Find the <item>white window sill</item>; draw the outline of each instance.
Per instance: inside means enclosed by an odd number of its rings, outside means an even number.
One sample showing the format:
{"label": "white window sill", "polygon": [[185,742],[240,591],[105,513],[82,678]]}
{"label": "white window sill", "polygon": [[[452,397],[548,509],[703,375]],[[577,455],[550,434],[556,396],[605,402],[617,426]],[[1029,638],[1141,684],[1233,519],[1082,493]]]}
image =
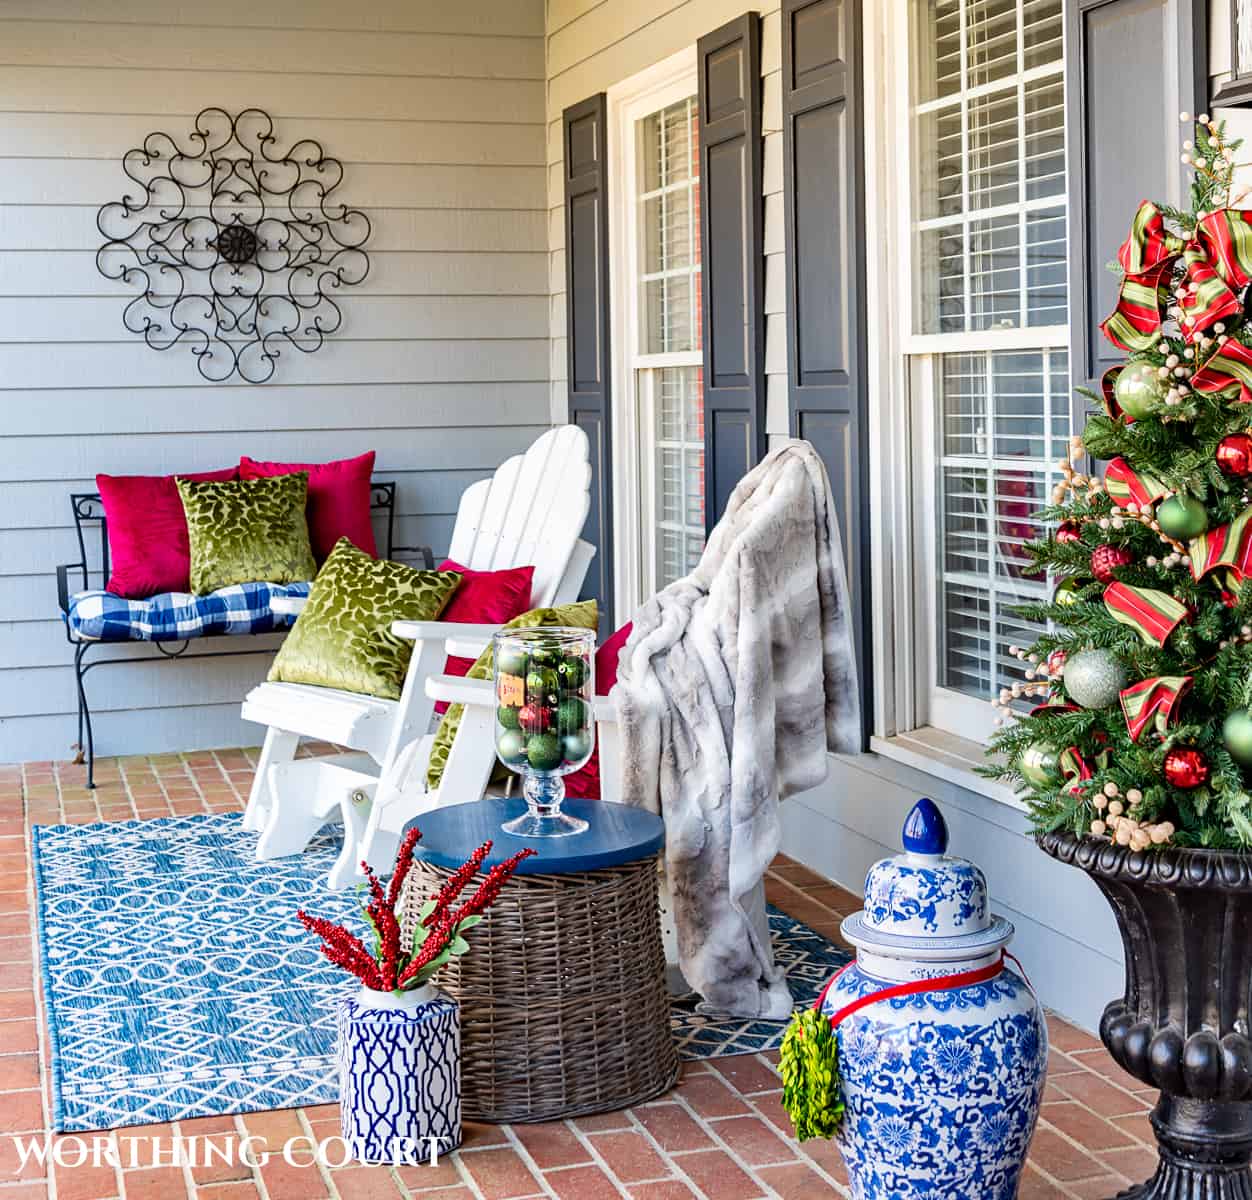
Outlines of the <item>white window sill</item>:
{"label": "white window sill", "polygon": [[1020,811],[1026,811],[1026,805],[1008,785],[976,774],[975,768],[986,761],[985,747],[978,743],[932,727],[924,727],[891,737],[871,737],[870,748],[873,752]]}

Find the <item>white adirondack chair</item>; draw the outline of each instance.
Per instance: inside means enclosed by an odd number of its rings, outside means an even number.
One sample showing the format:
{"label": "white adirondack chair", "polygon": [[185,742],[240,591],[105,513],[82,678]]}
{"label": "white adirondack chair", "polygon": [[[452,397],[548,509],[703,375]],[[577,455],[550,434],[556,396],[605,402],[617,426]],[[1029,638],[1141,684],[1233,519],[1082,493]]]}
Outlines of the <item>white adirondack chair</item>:
{"label": "white adirondack chair", "polygon": [[[396,701],[301,684],[263,683],[249,692],[242,709],[244,719],[269,726],[244,818],[244,828],[261,831],[256,857],[264,860],[301,852],[324,823],[339,814],[344,822],[344,846],[330,877],[330,887],[343,887],[357,877],[362,859],[382,869],[388,866],[396,848],[374,803],[379,777],[391,771],[402,749],[429,739],[434,702],[423,685],[429,676],[442,672],[446,653],[475,657],[498,627],[438,622],[397,621],[392,632],[416,643],[401,697]],[[470,486],[461,497],[448,557],[478,571],[533,564],[532,606],[559,604],[576,599],[595,549],[579,537],[589,509],[590,468],[587,437],[578,427],[566,426],[545,432],[523,455],[508,459],[491,478]],[[314,738],[348,748],[344,754],[297,760],[294,756],[301,738]],[[298,611],[303,602],[284,602],[285,611]],[[482,787],[491,770],[487,762]]]}

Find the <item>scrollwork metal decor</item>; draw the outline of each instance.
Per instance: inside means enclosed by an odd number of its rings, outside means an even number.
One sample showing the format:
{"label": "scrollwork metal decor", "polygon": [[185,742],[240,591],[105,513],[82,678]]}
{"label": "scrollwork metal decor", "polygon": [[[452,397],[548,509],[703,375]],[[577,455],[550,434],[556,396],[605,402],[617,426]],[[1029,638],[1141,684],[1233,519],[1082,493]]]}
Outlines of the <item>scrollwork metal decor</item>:
{"label": "scrollwork metal decor", "polygon": [[279,152],[270,115],[251,107],[234,116],[215,106],[198,113],[185,150],[168,134],[157,130],[124,156],[123,170],[143,191],[100,207],[97,225],[106,242],[97,253],[97,266],[104,276],[142,289],[123,311],[124,326],[159,351],[188,343],[202,377],[217,382],[236,375],[249,384],[271,379],[284,345],[311,354],[342,324],[342,312],[332,293],[365,280],[370,264],[363,247],[372,229],[365,214],[331,200],[343,176],[342,164],[311,139],[300,140],[284,153]]}

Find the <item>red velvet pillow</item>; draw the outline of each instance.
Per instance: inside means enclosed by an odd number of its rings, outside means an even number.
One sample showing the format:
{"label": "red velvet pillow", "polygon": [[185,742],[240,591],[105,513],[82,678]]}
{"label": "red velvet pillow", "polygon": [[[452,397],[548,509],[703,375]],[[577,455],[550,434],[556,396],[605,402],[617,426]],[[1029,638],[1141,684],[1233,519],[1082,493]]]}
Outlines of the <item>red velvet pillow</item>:
{"label": "red velvet pillow", "polygon": [[[111,571],[106,590],[129,599],[143,599],[163,592],[185,592],[189,591],[190,552],[186,519],[174,476],[112,476],[98,473],[96,482],[104,507],[107,524]],[[215,471],[182,474],[178,477],[196,481],[231,481],[238,478],[238,469],[233,467]]]}
{"label": "red velvet pillow", "polygon": [[[628,622],[612,634],[597,651],[595,662],[595,682],[597,695],[607,695],[616,682],[619,656],[632,630],[632,624]],[[590,758],[583,768],[565,777],[566,795],[575,798],[600,799],[599,747],[598,742]]]}
{"label": "red velvet pillow", "polygon": [[[456,572],[462,575],[462,580],[439,619],[445,621],[464,623],[502,624],[530,609],[530,599],[534,566],[525,566],[495,571],[476,571],[445,559],[436,569]],[[449,655],[445,664],[445,674],[465,676],[476,660]],[[448,707],[447,702],[437,702],[434,710],[441,715]]]}
{"label": "red velvet pillow", "polygon": [[246,480],[300,472],[309,473],[306,514],[313,553],[319,564],[327,558],[339,538],[346,536],[353,544],[373,557],[378,557],[370,512],[371,482],[376,452],[369,451],[355,458],[316,464],[264,462],[242,456],[239,465],[240,478]]}

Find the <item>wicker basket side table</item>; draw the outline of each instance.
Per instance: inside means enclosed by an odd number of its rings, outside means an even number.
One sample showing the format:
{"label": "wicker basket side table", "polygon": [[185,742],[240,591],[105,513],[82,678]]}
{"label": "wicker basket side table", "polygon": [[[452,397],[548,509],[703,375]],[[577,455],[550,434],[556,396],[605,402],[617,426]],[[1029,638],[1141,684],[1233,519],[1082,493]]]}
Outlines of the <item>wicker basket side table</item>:
{"label": "wicker basket side table", "polygon": [[[672,1036],[657,892],[657,830],[645,824],[608,850],[588,854],[590,844],[574,845],[596,831],[612,840],[610,811],[626,807],[586,801],[589,833],[547,842],[566,844],[554,855],[544,840],[515,841],[499,833],[499,824],[523,811],[521,800],[487,800],[433,811],[414,821],[424,834],[402,901],[402,936],[411,937],[422,898],[434,892],[472,848],[490,836],[495,844],[483,870],[528,843],[539,851],[509,882],[472,937],[472,952],[447,964],[438,983],[461,1003],[462,1101],[465,1118],[494,1122],[532,1122],[610,1111],[652,1099],[674,1085],[680,1068]],[[646,821],[660,822],[649,814],[626,809]]]}

